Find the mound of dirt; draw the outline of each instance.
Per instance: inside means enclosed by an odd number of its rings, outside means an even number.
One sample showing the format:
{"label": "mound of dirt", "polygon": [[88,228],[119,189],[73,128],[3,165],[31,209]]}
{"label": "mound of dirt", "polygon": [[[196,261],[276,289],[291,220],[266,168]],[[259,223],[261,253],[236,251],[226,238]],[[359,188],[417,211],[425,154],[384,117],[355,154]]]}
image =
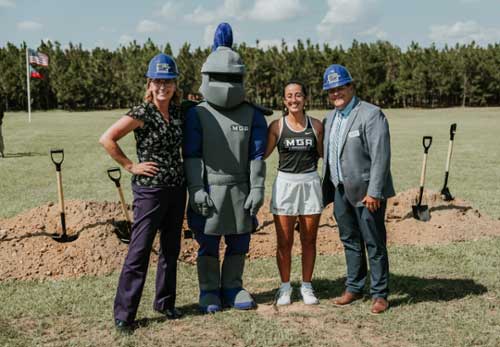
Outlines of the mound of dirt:
{"label": "mound of dirt", "polygon": [[[8,219],[0,220],[0,280],[13,279],[35,279],[77,277],[87,275],[104,275],[120,269],[127,252],[127,245],[119,241],[114,232],[112,222],[124,219],[119,203],[71,200],[65,203],[67,231],[69,235],[78,234],[78,239],[70,243],[57,243],[49,236],[54,232],[61,232],[58,204],[50,203],[38,207]],[[427,222],[418,221],[412,218],[411,207],[417,194],[417,189],[401,193],[389,200],[386,214],[389,244],[415,244],[426,245],[478,239],[484,237],[500,235],[500,222],[483,215],[460,198],[450,202],[444,202],[437,193],[427,191],[425,202],[430,208],[431,220]],[[269,211],[268,201],[258,214],[260,226],[252,238],[249,259],[275,256],[276,246],[275,231],[272,216]],[[317,249],[319,254],[331,254],[341,252],[342,246],[338,237],[338,229],[332,214],[331,204],[322,214],[318,235]],[[189,263],[195,263],[197,245],[193,239],[183,239],[180,260]],[[151,265],[155,265],[159,246],[157,236],[151,256]],[[300,254],[300,246],[299,235],[297,235],[293,250],[294,254]],[[184,229],[188,229],[185,222]]]}

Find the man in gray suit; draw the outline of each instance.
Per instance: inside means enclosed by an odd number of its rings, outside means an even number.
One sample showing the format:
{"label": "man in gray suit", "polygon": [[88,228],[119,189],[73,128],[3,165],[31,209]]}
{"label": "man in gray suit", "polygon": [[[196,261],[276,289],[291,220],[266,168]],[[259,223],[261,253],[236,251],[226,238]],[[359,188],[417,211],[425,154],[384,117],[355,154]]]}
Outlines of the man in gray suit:
{"label": "man in gray suit", "polygon": [[347,276],[344,293],[333,301],[336,305],[343,306],[361,298],[367,275],[367,250],[371,276],[370,281],[371,285],[370,294],[373,300],[371,312],[378,315],[389,308],[388,299],[389,265],[386,244],[386,231],[384,222],[386,199],[395,195],[390,169],[390,137],[387,119],[379,107],[363,101],[356,97],[352,78],[348,70],[342,65],[334,64],[327,68],[324,75],[323,89],[328,91],[329,100],[335,108],[327,116],[324,121],[324,140],[323,193],[324,207],[334,201],[334,215],[339,227],[340,238],[344,246],[347,266]]}

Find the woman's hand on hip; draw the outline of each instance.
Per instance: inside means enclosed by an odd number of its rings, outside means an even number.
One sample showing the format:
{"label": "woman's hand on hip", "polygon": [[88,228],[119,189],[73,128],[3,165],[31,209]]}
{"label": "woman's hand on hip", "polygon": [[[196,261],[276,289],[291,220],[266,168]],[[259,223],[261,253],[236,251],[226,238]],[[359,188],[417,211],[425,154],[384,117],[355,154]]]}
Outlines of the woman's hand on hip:
{"label": "woman's hand on hip", "polygon": [[135,175],[141,175],[151,177],[155,176],[159,171],[158,164],[155,162],[144,162],[140,163],[133,163],[129,169],[128,167],[128,171]]}

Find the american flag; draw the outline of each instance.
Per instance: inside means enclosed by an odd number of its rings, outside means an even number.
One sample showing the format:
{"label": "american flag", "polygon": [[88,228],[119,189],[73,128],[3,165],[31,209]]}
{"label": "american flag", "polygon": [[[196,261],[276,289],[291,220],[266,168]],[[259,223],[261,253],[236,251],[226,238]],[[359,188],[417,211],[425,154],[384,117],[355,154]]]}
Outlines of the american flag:
{"label": "american flag", "polygon": [[49,60],[48,56],[46,54],[39,52],[34,51],[36,50],[30,49],[28,50],[29,62],[30,64],[34,64],[46,67],[48,66]]}

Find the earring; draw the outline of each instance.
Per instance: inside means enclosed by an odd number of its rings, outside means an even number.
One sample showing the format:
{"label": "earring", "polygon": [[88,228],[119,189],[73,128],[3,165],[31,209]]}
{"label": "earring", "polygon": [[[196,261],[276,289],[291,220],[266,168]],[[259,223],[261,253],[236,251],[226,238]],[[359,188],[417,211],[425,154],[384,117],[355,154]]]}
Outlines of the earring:
{"label": "earring", "polygon": [[288,115],[288,111],[289,112],[287,107],[285,105],[283,109],[283,114],[284,116]]}

